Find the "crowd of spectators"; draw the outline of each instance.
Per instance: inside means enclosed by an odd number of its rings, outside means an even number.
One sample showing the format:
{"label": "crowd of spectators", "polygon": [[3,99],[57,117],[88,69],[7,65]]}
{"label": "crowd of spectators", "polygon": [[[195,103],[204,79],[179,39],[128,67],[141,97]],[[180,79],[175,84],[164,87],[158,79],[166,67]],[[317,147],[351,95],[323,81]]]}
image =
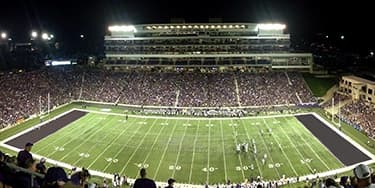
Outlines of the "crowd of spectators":
{"label": "crowd of spectators", "polygon": [[[28,142],[25,146],[24,150],[22,150],[18,153],[17,157],[11,156],[5,154],[0,151],[0,187],[3,188],[56,188],[63,187],[76,188],[80,188],[89,187],[88,181],[91,175],[87,169],[82,168],[82,170],[75,172],[70,175],[67,174],[63,168],[54,166],[47,169],[45,165],[46,160],[42,158],[39,162],[35,160],[30,152],[32,148],[33,144]],[[97,187],[92,185],[91,185],[91,187]]]}
{"label": "crowd of spectators", "polygon": [[362,131],[364,131],[369,137],[374,138],[375,138],[375,108],[372,103],[372,105],[361,100],[357,100],[359,101],[354,101],[344,106],[341,111],[340,116],[344,121],[346,121],[356,127]]}
{"label": "crowd of spectators", "polygon": [[238,74],[239,95],[242,106],[257,106],[280,105],[297,104],[315,102],[314,98],[304,82],[302,76],[299,74],[292,74],[288,73],[289,76],[283,73],[279,72],[267,72],[269,73],[255,74],[257,73],[249,74]]}
{"label": "crowd of spectators", "polygon": [[[350,97],[346,95],[341,94],[337,92],[335,92],[332,97],[333,99],[334,104],[335,102],[335,106],[339,104],[338,103],[344,102],[345,101],[349,99],[350,99]],[[322,106],[324,108],[331,108],[332,106],[332,99],[328,100],[330,101],[325,102]]]}
{"label": "crowd of spectators", "polygon": [[48,93],[50,97],[50,109],[56,106],[67,103],[72,100],[82,100],[148,106],[193,107],[215,107],[260,106],[296,104],[316,101],[305,84],[301,75],[297,73],[272,72],[260,73],[251,73],[229,72],[225,73],[169,72],[136,71],[130,72],[117,72],[95,69],[43,69],[38,71],[26,72],[8,73],[0,75],[0,106],[0,127],[15,123],[31,116],[48,110]]}
{"label": "crowd of spectators", "polygon": [[80,87],[80,75],[71,70],[66,71],[42,70],[37,71],[13,73],[9,73],[0,75],[0,89],[0,128],[19,122],[28,117],[41,111],[47,111],[48,105],[47,106],[48,96],[48,92],[50,95],[50,109],[55,106],[67,103],[73,99],[77,99]]}

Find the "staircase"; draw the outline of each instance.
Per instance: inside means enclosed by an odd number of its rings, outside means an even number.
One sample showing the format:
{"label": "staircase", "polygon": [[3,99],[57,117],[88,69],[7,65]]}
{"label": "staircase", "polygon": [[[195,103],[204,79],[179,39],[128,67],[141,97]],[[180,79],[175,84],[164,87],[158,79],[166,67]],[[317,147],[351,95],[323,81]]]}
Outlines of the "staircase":
{"label": "staircase", "polygon": [[178,105],[179,98],[180,92],[180,90],[177,90],[176,94],[176,98],[174,106],[175,107],[179,106]]}
{"label": "staircase", "polygon": [[235,89],[236,87],[235,91],[236,91],[237,102],[239,107],[241,107],[241,105],[239,93],[239,89],[238,82],[235,76],[234,79]]}

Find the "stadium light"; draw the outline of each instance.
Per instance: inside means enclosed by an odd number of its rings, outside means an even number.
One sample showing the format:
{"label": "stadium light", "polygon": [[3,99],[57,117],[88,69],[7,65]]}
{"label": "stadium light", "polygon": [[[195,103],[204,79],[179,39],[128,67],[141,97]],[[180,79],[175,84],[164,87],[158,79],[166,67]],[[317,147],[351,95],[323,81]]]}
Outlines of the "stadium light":
{"label": "stadium light", "polygon": [[344,34],[343,36],[342,34],[340,38],[342,39],[340,40],[342,40],[346,39],[345,38]]}
{"label": "stadium light", "polygon": [[47,33],[43,33],[42,36],[43,41],[44,40],[48,40],[49,38],[49,37]]}
{"label": "stadium light", "polygon": [[325,36],[328,40],[329,36],[328,35]]}
{"label": "stadium light", "polygon": [[257,28],[256,26],[257,29],[266,30],[282,30],[286,28],[286,25],[284,24],[257,24]]}
{"label": "stadium light", "polygon": [[32,31],[31,34],[32,39],[33,38],[37,38],[38,37],[38,33],[36,31]]}
{"label": "stadium light", "polygon": [[370,53],[370,56],[374,56],[374,52],[372,50]]}
{"label": "stadium light", "polygon": [[[116,25],[114,26],[109,26],[108,29],[109,31],[114,32],[135,32],[137,31],[135,27],[132,25],[124,25],[120,26]],[[154,26],[153,27],[154,29]]]}
{"label": "stadium light", "polygon": [[3,32],[1,34],[1,38],[4,39],[8,38],[7,37],[7,33]]}
{"label": "stadium light", "polygon": [[83,38],[86,37],[82,34],[81,33],[80,38]]}
{"label": "stadium light", "polygon": [[52,35],[51,33],[50,38],[53,39],[54,37],[53,33]]}

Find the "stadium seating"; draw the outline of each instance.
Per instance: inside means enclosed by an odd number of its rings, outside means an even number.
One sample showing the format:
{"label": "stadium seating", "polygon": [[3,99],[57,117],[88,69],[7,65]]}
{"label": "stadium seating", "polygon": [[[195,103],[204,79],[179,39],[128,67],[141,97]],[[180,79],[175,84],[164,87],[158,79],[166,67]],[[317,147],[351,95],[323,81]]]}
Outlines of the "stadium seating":
{"label": "stadium seating", "polygon": [[112,72],[103,70],[71,69],[50,69],[29,72],[15,73],[8,73],[0,76],[0,99],[0,128],[19,122],[40,111],[47,111],[48,92],[50,96],[50,108],[67,103],[72,100],[85,100],[103,102],[150,106],[187,107],[215,107],[262,106],[285,105],[316,102],[303,80],[302,76],[298,73],[273,72],[259,73],[212,73],[172,72],[166,73],[142,71],[126,72]]}

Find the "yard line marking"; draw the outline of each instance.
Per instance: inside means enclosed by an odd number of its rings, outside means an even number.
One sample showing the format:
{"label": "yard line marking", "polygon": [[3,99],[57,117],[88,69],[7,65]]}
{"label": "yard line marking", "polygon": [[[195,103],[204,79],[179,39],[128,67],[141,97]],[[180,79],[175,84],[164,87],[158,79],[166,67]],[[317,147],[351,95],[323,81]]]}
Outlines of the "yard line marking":
{"label": "yard line marking", "polygon": [[190,184],[191,180],[193,167],[195,154],[196,143],[197,141],[199,129],[199,124],[200,120],[198,120],[198,123],[195,135],[193,146],[193,153],[192,160],[190,168],[189,179],[188,184]]}
{"label": "yard line marking", "polygon": [[226,162],[225,153],[225,149],[224,144],[225,146],[224,136],[222,122],[222,120],[220,120],[221,135],[222,139],[222,145],[223,153],[224,165],[225,181],[229,180],[228,179],[227,172]]}
{"label": "yard line marking", "polygon": [[171,139],[177,126],[177,124],[175,121],[174,126],[172,132],[169,136],[168,142],[164,150],[160,161],[157,168],[155,173],[153,179],[155,179],[159,171],[161,164],[162,163],[165,156],[167,150],[169,146],[170,142]]}
{"label": "yard line marking", "polygon": [[[263,174],[259,165],[259,164],[258,160],[256,156],[254,156],[256,164],[257,164],[258,170],[261,177],[263,177]],[[247,136],[249,143],[251,139],[248,133],[248,131],[246,127],[247,126],[243,124],[243,120],[240,121],[240,122],[243,126],[245,130],[246,134],[246,135]],[[270,153],[269,154],[267,146],[265,143],[266,149],[266,150],[268,154],[270,157],[272,164],[273,162],[272,157]],[[280,175],[277,169],[275,168],[274,168],[276,171],[279,177],[280,177]],[[251,159],[249,155],[248,157],[250,159]]]}
{"label": "yard line marking", "polygon": [[[77,148],[78,148],[90,140],[90,138],[94,137],[97,133],[102,131],[102,130],[107,127],[102,125],[99,129],[95,130],[93,134],[92,134],[83,141],[77,146],[74,147]],[[77,150],[73,149],[67,153],[61,158],[58,160],[61,161],[67,157],[71,155],[70,154],[74,152],[75,151]],[[71,142],[75,140],[73,139],[72,139]],[[65,144],[71,143],[69,142]],[[65,146],[65,145],[66,144],[62,145]]]}
{"label": "yard line marking", "polygon": [[[155,145],[159,140],[158,141],[160,134],[161,136],[161,132],[165,129],[164,128],[168,126],[162,126],[162,128],[160,129],[158,134],[156,138],[155,138],[153,143],[151,147],[149,152],[148,153],[146,157],[143,161],[143,164],[145,164],[151,154],[152,152],[153,154],[152,149],[153,149]],[[136,174],[134,177],[137,177],[138,173],[137,171]],[[169,121],[168,119],[167,121]]]}
{"label": "yard line marking", "polygon": [[[95,149],[98,144],[103,143],[101,142],[95,142],[95,144],[94,144],[90,147],[88,151],[84,152],[90,154],[90,152],[94,149]],[[76,166],[77,163],[83,159],[83,157],[81,157],[72,164],[74,166]],[[103,140],[106,140],[107,137],[113,134],[111,134],[111,131],[110,131],[104,136]],[[112,121],[115,121],[116,119],[117,118],[113,118]],[[110,120],[108,123],[111,122]],[[121,127],[116,127],[119,128]],[[86,138],[85,141],[87,140]],[[116,125],[118,125],[117,123]]]}
{"label": "yard line marking", "polygon": [[175,174],[176,170],[176,166],[177,166],[180,154],[181,153],[182,143],[185,137],[187,128],[189,127],[187,126],[185,126],[184,134],[183,135],[181,141],[180,139],[179,150],[177,154],[175,165],[174,164],[175,168],[174,167],[172,175],[171,177],[173,178]]}
{"label": "yard line marking", "polygon": [[94,161],[93,160],[87,168],[89,168],[96,163],[96,162],[108,149],[112,147],[112,146],[115,142],[116,141],[131,127],[132,123],[136,121],[135,117],[130,124],[130,121],[128,126],[127,124],[127,127],[123,129],[121,133],[114,138],[116,139],[113,139],[105,149],[96,157]]}
{"label": "yard line marking", "polygon": [[139,143],[137,147],[130,157],[128,159],[126,163],[121,170],[119,174],[122,174],[129,163],[134,156],[137,152],[139,148],[143,143],[146,137],[152,129],[154,126],[157,119],[155,119],[150,127],[147,131],[143,136],[141,141]]}
{"label": "yard line marking", "polygon": [[[74,139],[71,139],[71,140],[63,144],[61,147],[63,147],[74,141]],[[47,157],[50,157],[51,156],[58,151],[55,151],[57,150],[53,151],[52,153],[47,154],[46,158]],[[85,134],[85,132],[83,131],[77,136],[81,136]],[[99,124],[103,121],[105,120],[100,120],[100,121],[95,124],[95,125]],[[100,131],[104,126],[101,128],[96,130],[95,132]],[[75,150],[72,150],[67,153],[70,153],[74,151]],[[60,161],[64,158],[66,157],[64,156],[63,158],[59,159]],[[90,123],[90,120],[89,121]]]}
{"label": "yard line marking", "polygon": [[[243,180],[245,180],[245,178],[244,169],[242,168],[243,166],[242,160],[240,156],[241,155],[237,155],[240,163],[242,175],[243,176]],[[238,141],[236,135],[237,133],[235,129],[234,130],[234,126],[230,126],[232,127],[234,142],[237,147]],[[233,124],[233,119],[231,119],[231,123]]]}
{"label": "yard line marking", "polygon": [[[297,134],[301,139],[302,137],[302,139],[307,145],[314,154],[321,162],[322,163],[323,163],[325,167],[329,170],[331,169],[329,167],[316,152],[312,147],[304,138],[304,137],[299,134]],[[293,132],[298,133],[294,127],[295,126],[292,126]],[[285,118],[284,118],[288,123],[289,120]],[[303,124],[302,126],[304,127]]]}
{"label": "yard line marking", "polygon": [[[282,148],[280,148],[284,156],[287,160],[289,164],[296,176],[299,176],[297,172],[293,166],[291,162],[285,152]],[[278,140],[276,139],[277,135],[273,134],[272,133],[272,137],[280,147],[280,144]],[[265,119],[263,119],[264,122],[267,128],[269,129],[269,127]]]}
{"label": "yard line marking", "polygon": [[[301,153],[295,145],[288,135],[284,130],[282,127],[284,126],[281,126],[281,130],[283,133],[287,138],[292,145],[293,147],[297,152],[300,156],[302,160],[306,158],[306,157],[301,154]],[[309,169],[311,173],[313,170],[309,164],[307,162],[306,164]]]}
{"label": "yard line marking", "polygon": [[[136,131],[137,132],[134,132],[132,136],[127,140],[126,144],[123,145],[119,151],[118,149],[118,151],[113,158],[118,158],[118,155],[126,148],[129,143],[130,139],[131,141],[133,137],[137,134],[141,127],[144,127],[141,125],[136,124],[137,128],[138,127]],[[101,170],[105,172],[110,165],[112,164],[110,163],[109,163],[105,166],[104,170]]]}
{"label": "yard line marking", "polygon": [[[208,155],[207,169],[210,169],[210,134],[211,126],[208,126],[208,148],[207,157]],[[207,175],[206,182],[208,185],[209,181],[209,174],[210,170],[207,170]],[[211,120],[209,120],[209,125],[211,125]]]}

